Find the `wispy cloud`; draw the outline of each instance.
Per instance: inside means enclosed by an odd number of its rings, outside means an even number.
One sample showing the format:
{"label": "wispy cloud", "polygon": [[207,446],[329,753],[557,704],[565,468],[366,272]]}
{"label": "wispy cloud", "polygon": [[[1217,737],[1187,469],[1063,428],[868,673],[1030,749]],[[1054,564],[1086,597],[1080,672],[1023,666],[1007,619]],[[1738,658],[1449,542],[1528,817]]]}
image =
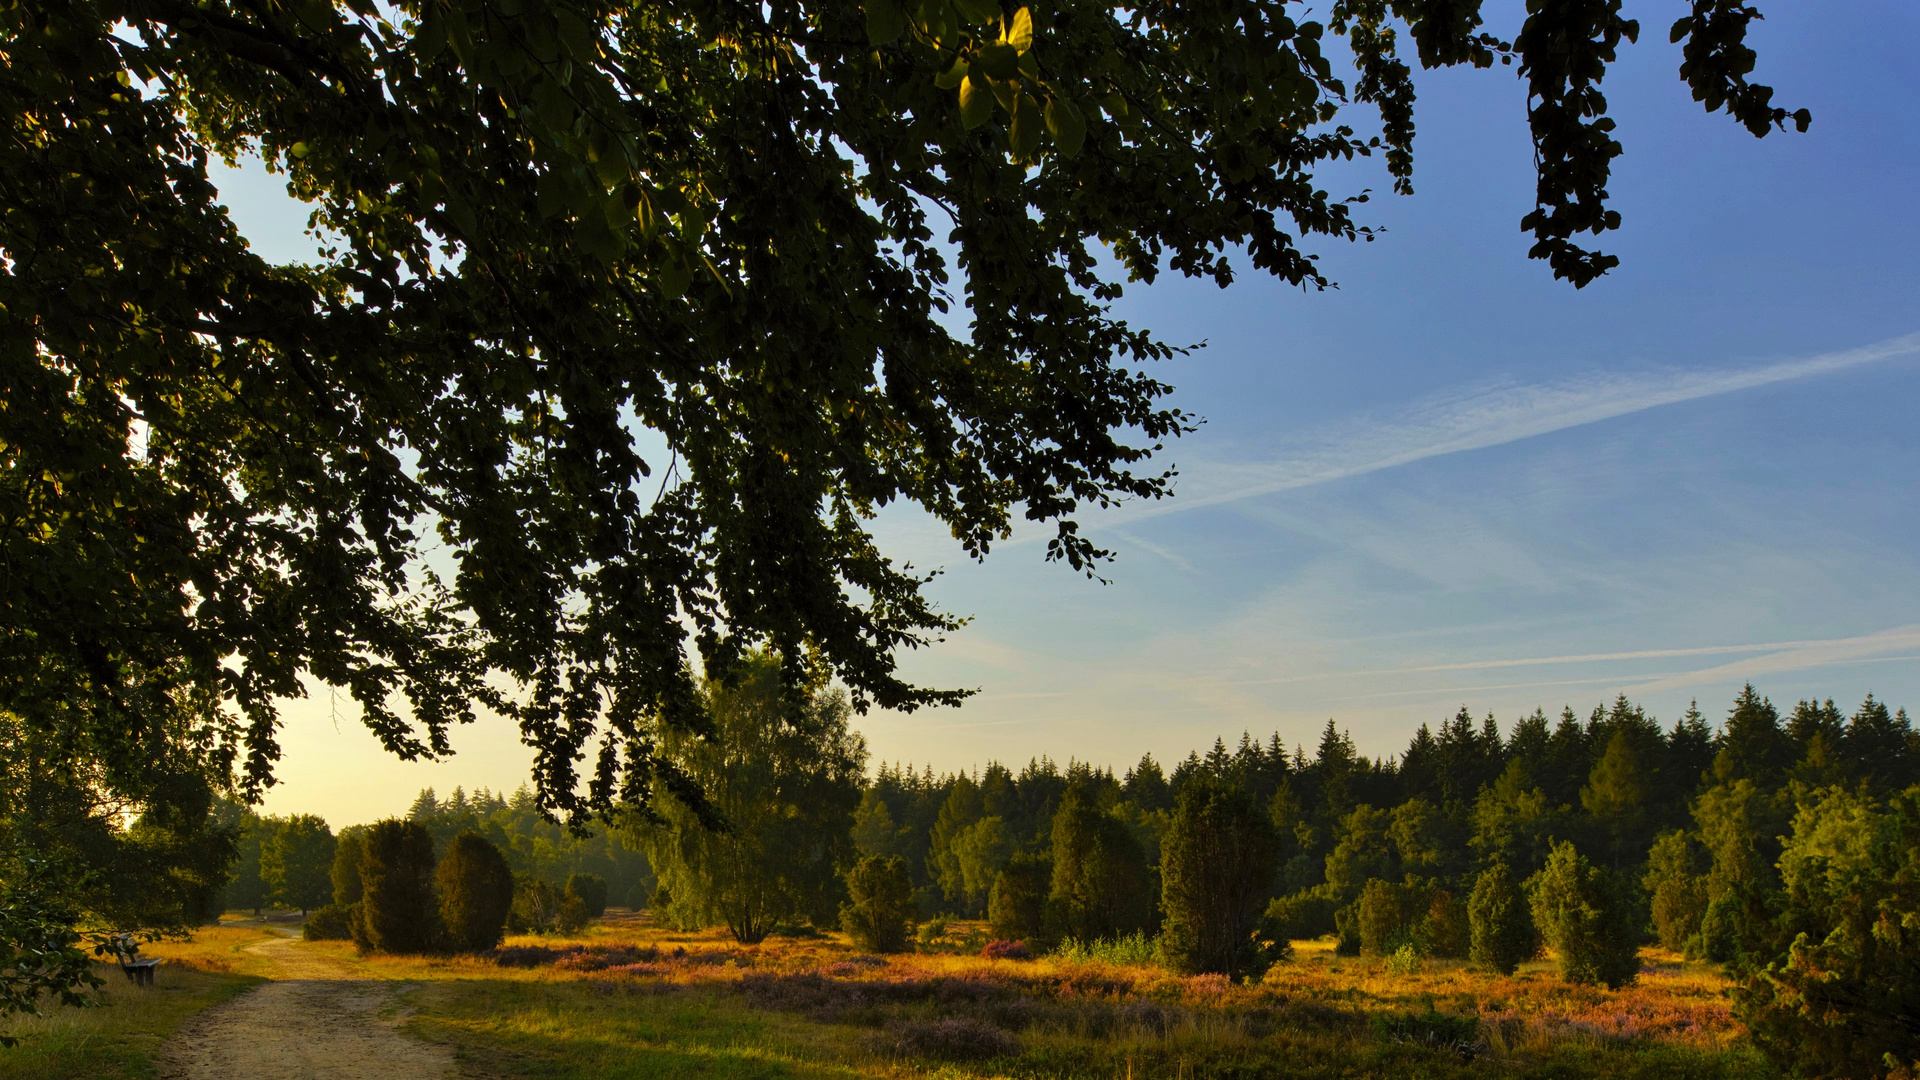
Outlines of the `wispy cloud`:
{"label": "wispy cloud", "polygon": [[1770,674],[1816,668],[1827,665],[1853,663],[1871,659],[1894,659],[1884,654],[1920,648],[1920,624],[1899,627],[1864,636],[1801,643],[1769,654],[1670,676],[1638,687],[1641,692],[1655,692],[1700,684],[1758,678]]}
{"label": "wispy cloud", "polygon": [[1618,375],[1598,374],[1558,384],[1501,385],[1428,400],[1391,415],[1371,416],[1344,423],[1283,459],[1262,463],[1207,463],[1184,469],[1190,480],[1173,499],[1131,505],[1103,519],[1108,527],[1183,511],[1336,481],[1449,454],[1497,446],[1668,405],[1847,370],[1920,353],[1920,332],[1855,348],[1738,369],[1659,371]]}

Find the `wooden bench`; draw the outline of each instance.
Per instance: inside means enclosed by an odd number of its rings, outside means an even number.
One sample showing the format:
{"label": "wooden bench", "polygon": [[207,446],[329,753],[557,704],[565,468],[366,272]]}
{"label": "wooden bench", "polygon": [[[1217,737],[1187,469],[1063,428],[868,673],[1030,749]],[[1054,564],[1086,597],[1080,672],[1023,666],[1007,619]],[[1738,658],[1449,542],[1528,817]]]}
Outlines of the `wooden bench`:
{"label": "wooden bench", "polygon": [[154,983],[155,968],[162,962],[161,958],[141,958],[138,953],[138,945],[131,934],[113,934],[111,945],[122,970],[129,980],[140,986],[150,986]]}

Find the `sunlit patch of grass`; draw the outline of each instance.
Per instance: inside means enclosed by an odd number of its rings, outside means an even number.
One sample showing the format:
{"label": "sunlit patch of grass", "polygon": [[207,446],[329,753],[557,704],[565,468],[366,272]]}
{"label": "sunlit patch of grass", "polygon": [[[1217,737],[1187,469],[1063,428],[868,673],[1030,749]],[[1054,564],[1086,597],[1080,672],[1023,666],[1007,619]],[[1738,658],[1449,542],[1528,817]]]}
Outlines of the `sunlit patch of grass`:
{"label": "sunlit patch of grass", "polygon": [[261,981],[237,948],[262,938],[260,931],[205,927],[189,941],[155,943],[142,948],[145,953],[165,958],[149,988],[131,984],[114,963],[96,966],[105,983],[97,1007],[81,1009],[48,1006],[43,1018],[15,1017],[0,1028],[22,1040],[18,1047],[0,1050],[0,1074],[11,1080],[55,1080],[59,1078],[138,1078],[154,1076],[154,1057],[163,1043],[198,1012],[226,1000]]}

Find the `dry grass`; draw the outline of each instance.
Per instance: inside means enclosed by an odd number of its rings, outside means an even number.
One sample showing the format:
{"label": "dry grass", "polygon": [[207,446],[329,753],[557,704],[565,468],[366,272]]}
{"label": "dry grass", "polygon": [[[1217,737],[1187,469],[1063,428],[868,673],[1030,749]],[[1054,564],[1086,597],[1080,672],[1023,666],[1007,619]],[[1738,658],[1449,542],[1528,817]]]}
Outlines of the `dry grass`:
{"label": "dry grass", "polygon": [[72,1077],[108,1078],[153,1076],[153,1053],[181,1026],[199,1011],[225,1000],[260,981],[261,961],[240,951],[247,944],[264,939],[266,932],[257,925],[236,924],[201,929],[188,941],[154,943],[143,947],[143,952],[164,958],[151,987],[134,987],[113,964],[98,966],[106,985],[98,997],[98,1007],[82,1009],[49,1008],[42,1018],[16,1017],[3,1028],[23,1041],[17,1048],[0,1050],[0,1074],[11,1080],[54,1080]]}

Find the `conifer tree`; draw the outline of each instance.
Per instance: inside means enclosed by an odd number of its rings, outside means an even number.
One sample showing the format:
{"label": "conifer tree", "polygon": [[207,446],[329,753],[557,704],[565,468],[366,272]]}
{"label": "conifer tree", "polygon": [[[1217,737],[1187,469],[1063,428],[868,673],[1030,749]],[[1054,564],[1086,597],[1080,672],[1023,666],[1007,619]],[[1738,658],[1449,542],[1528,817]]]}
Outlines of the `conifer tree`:
{"label": "conifer tree", "polygon": [[1532,918],[1546,944],[1555,952],[1562,978],[1574,983],[1602,983],[1614,989],[1637,979],[1641,920],[1625,880],[1603,867],[1595,867],[1568,842],[1556,844],[1545,867],[1526,883]]}
{"label": "conifer tree", "polygon": [[989,917],[992,934],[998,939],[1026,941],[1041,948],[1051,945],[1047,907],[1052,875],[1051,863],[1042,857],[1017,853],[998,874],[989,899]]}
{"label": "conifer tree", "polygon": [[1646,814],[1646,765],[1636,750],[1632,732],[1624,726],[1617,726],[1609,738],[1602,755],[1591,771],[1588,782],[1580,794],[1581,804],[1607,839],[1612,865],[1616,870],[1638,859],[1646,847],[1641,833]]}
{"label": "conifer tree", "polygon": [[1165,917],[1162,946],[1177,969],[1190,973],[1217,972],[1235,981],[1259,975],[1271,961],[1272,944],[1263,945],[1254,939],[1262,908],[1269,895],[1277,846],[1272,825],[1248,788],[1211,776],[1187,786],[1180,795],[1161,850],[1162,903]]}
{"label": "conifer tree", "polygon": [[1504,975],[1512,973],[1520,963],[1532,958],[1538,950],[1537,935],[1525,897],[1504,862],[1494,862],[1477,877],[1468,905],[1471,939],[1469,959]]}
{"label": "conifer tree", "polygon": [[1146,930],[1153,913],[1152,883],[1141,846],[1122,822],[1090,804],[1077,788],[1070,790],[1052,821],[1052,879],[1049,901],[1063,935],[1084,941],[1114,938]]}
{"label": "conifer tree", "polygon": [[329,902],[332,890],[330,872],[335,853],[335,839],[325,821],[314,815],[296,814],[282,821],[264,837],[261,850],[260,875],[268,887],[271,900],[306,912]]}
{"label": "conifer tree", "polygon": [[359,902],[362,898],[363,890],[359,872],[365,826],[350,826],[342,829],[336,838],[335,855],[329,874],[334,905],[343,908]]}
{"label": "conifer tree", "polygon": [[912,884],[904,860],[897,856],[866,856],[847,874],[846,883],[850,901],[841,907],[841,926],[860,947],[879,953],[892,953],[904,951],[910,938],[913,921]]}
{"label": "conifer tree", "polygon": [[1650,900],[1652,922],[1661,946],[1695,955],[1699,950],[1699,935],[1708,900],[1707,881],[1698,866],[1697,845],[1684,831],[1673,830],[1662,834],[1650,849],[1643,885]]}
{"label": "conifer tree", "polygon": [[496,947],[504,935],[514,896],[514,880],[506,859],[497,847],[475,832],[464,832],[453,838],[435,873],[439,902],[439,911],[450,945],[457,950],[478,951]]}
{"label": "conifer tree", "polygon": [[433,952],[443,939],[434,889],[435,861],[432,838],[426,827],[412,820],[385,819],[369,826],[363,838],[360,871],[363,895],[352,920],[352,938],[362,951],[404,954]]}

